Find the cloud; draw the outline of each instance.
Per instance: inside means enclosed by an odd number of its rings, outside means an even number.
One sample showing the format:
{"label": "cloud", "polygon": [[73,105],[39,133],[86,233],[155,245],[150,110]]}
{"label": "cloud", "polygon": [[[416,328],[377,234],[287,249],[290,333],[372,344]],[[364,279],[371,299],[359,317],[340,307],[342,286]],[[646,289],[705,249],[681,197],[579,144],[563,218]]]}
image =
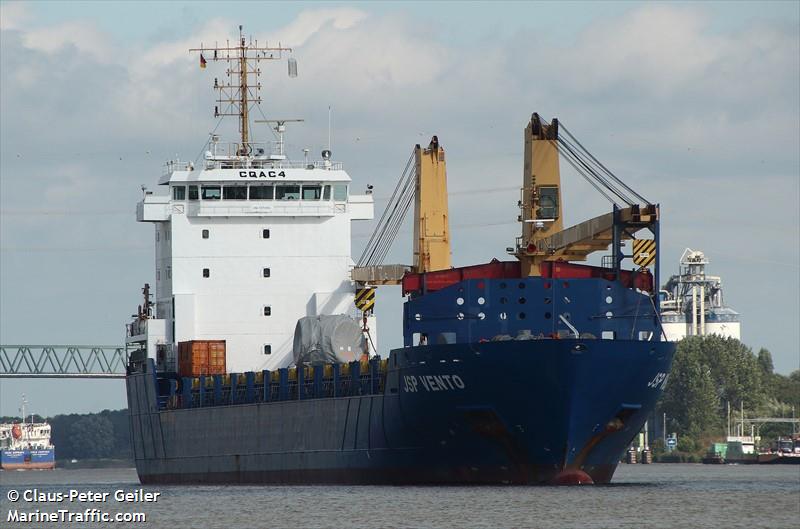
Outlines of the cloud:
{"label": "cloud", "polygon": [[0,31],[4,31],[18,29],[22,27],[24,23],[30,20],[31,16],[26,5],[22,2],[6,2],[1,4],[0,5]]}
{"label": "cloud", "polygon": [[299,47],[304,45],[310,37],[318,33],[326,26],[330,26],[334,30],[348,30],[356,27],[366,20],[368,15],[363,11],[351,8],[338,8],[336,9],[319,9],[303,11],[287,26],[269,36],[269,40],[273,45],[279,42],[286,46],[292,46]]}
{"label": "cloud", "polygon": [[77,52],[85,54],[100,62],[107,63],[114,61],[117,55],[110,36],[96,29],[94,25],[88,22],[67,22],[62,24],[29,30],[23,32],[23,43],[27,48],[53,54],[73,47]]}

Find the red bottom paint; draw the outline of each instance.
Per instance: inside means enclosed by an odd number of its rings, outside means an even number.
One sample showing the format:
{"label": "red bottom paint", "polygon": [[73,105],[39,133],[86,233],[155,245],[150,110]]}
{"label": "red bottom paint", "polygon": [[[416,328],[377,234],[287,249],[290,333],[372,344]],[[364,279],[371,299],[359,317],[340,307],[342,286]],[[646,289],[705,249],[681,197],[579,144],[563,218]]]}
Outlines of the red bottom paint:
{"label": "red bottom paint", "polygon": [[581,470],[564,470],[555,476],[549,483],[553,485],[581,485],[594,484],[594,482],[590,476],[585,472]]}

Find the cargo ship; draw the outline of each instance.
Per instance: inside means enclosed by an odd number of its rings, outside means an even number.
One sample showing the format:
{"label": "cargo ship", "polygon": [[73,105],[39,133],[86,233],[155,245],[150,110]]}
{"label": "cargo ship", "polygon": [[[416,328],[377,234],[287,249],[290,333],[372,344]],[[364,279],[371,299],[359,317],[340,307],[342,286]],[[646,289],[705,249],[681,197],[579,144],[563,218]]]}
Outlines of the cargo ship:
{"label": "cargo ship", "polygon": [[[201,68],[223,61],[228,79],[213,79],[219,96],[214,116],[239,116],[239,142],[225,145],[213,134],[200,162],[170,161],[159,183],[167,193],[145,192],[137,207],[137,220],[155,226],[155,300],[149,284],[126,334],[129,358],[126,381],[135,464],[141,483],[555,484],[609,483],[632,438],[639,432],[667,381],[676,344],[664,340],[657,299],[659,208],[633,191],[601,164],[555,119],[549,122],[534,113],[524,129],[525,163],[517,211],[523,232],[505,251],[514,258],[454,268],[451,262],[445,150],[435,135],[427,146],[415,146],[378,225],[357,263],[351,256],[351,222],[373,219],[372,186],[356,194],[349,175],[325,148],[319,161],[290,159],[283,139],[289,119],[266,120],[278,141],[254,142],[248,110],[260,101],[259,62],[287,58],[290,78],[298,75],[292,50],[240,36],[227,44],[189,50],[199,55]],[[564,229],[559,165],[562,156],[611,201],[610,213]],[[404,297],[402,346],[386,352],[378,343],[375,288],[398,288]],[[383,263],[408,211],[413,210],[414,238],[413,265]],[[577,263],[601,251],[600,266]]]}
{"label": "cargo ship", "polygon": [[34,422],[31,414],[30,421],[26,421],[26,402],[24,396],[21,410],[22,418],[21,422],[4,423],[0,424],[0,468],[6,470],[51,469],[55,468],[55,447],[50,443],[51,426],[46,422]]}

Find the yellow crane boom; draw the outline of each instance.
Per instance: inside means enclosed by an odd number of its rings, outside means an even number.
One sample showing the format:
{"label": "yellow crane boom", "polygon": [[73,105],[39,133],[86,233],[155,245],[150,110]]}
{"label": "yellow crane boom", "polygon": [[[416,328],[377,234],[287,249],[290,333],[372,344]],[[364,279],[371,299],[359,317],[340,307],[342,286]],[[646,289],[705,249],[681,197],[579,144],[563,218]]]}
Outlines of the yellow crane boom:
{"label": "yellow crane boom", "polygon": [[420,273],[447,269],[451,268],[451,258],[445,152],[439,144],[437,136],[433,136],[428,148],[422,149],[419,144],[415,146],[416,179],[414,213],[414,271]]}

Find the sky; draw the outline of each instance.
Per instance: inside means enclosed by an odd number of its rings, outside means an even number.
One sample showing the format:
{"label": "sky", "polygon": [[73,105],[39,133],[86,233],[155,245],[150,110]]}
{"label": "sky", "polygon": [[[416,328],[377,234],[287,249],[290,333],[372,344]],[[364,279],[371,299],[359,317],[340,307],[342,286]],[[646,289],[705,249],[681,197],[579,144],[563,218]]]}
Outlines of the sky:
{"label": "sky", "polygon": [[[780,373],[800,368],[800,217],[800,2],[672,2],[360,3],[0,2],[0,344],[121,344],[143,282],[154,282],[153,227],[134,222],[142,184],[154,189],[167,158],[196,159],[214,126],[212,79],[222,71],[202,70],[188,48],[234,37],[239,24],[258,40],[292,46],[300,76],[288,79],[285,64],[264,64],[264,115],[306,119],[288,131],[287,151],[299,159],[304,147],[318,153],[327,143],[328,106],[333,107],[333,157],[344,163],[357,191],[374,184],[378,212],[393,188],[414,145],[436,133],[447,152],[453,263],[456,267],[503,257],[519,232],[516,205],[522,172],[522,132],[532,112],[559,119],[586,147],[632,187],[662,208],[662,271],[673,274],[685,247],[706,252],[710,274],[722,276],[727,304],[742,314],[742,340],[753,349],[768,348]],[[126,407],[123,381],[0,380],[0,415],[16,413],[23,392],[32,411],[45,415]],[[609,211],[610,205],[562,163],[563,199],[567,226]],[[377,299],[381,349],[401,346],[401,297],[396,288],[380,288]],[[411,262],[411,228],[405,226],[386,262]],[[371,221],[354,224],[353,254],[358,255],[373,227]],[[218,131],[232,139],[237,123],[223,121]],[[268,140],[265,129],[253,132]]]}

